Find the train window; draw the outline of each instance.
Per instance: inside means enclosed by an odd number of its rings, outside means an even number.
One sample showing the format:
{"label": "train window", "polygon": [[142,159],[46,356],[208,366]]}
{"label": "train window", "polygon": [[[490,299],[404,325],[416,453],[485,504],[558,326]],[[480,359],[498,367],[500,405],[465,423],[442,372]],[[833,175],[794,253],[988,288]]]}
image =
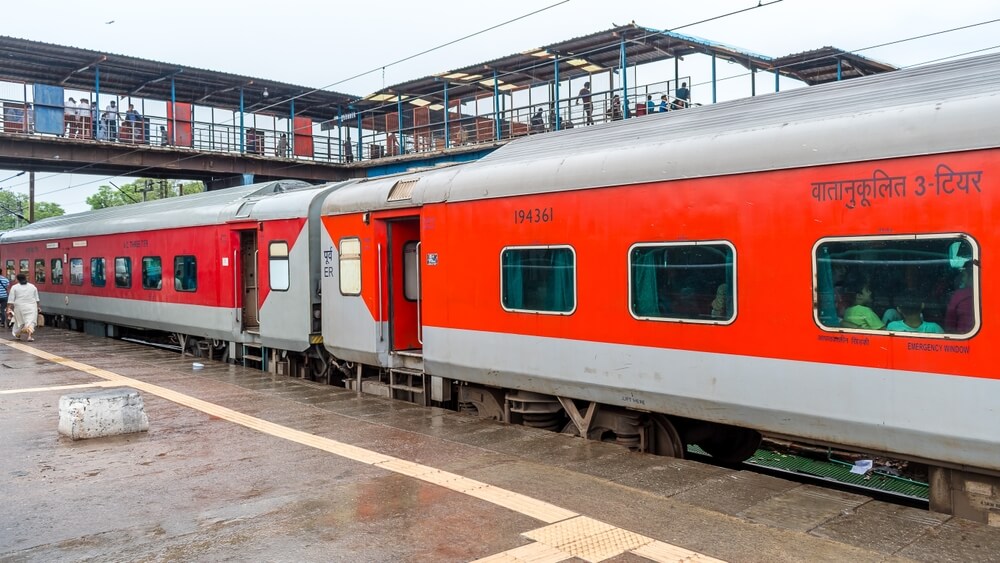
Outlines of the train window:
{"label": "train window", "polygon": [[45,283],[46,279],[45,260],[43,259],[35,259],[35,283]]}
{"label": "train window", "polygon": [[51,259],[51,284],[63,284],[63,264],[62,259]]}
{"label": "train window", "polygon": [[19,273],[23,273],[27,276],[29,273],[29,259],[21,259],[19,265]]}
{"label": "train window", "polygon": [[645,243],[633,245],[629,251],[629,300],[631,314],[637,319],[717,324],[729,324],[735,319],[736,311],[735,249],[731,243],[724,241],[700,241],[679,243]]}
{"label": "train window", "polygon": [[102,257],[98,258],[91,258],[90,267],[90,272],[91,284],[96,287],[104,287],[106,284],[106,274],[105,270],[106,264],[106,260]]}
{"label": "train window", "polygon": [[570,314],[576,309],[575,251],[569,246],[553,246],[551,247],[523,247],[503,249],[501,253],[501,300],[504,310],[511,311]]}
{"label": "train window", "polygon": [[360,295],[361,291],[361,250],[360,239],[356,238],[350,238],[340,240],[340,256],[339,260],[340,268],[340,290],[343,295]]}
{"label": "train window", "polygon": [[970,338],[979,328],[980,279],[978,246],[972,238],[963,234],[937,234],[870,237],[828,238],[818,241],[814,247],[814,314],[816,322],[824,329],[890,332],[906,336]]}
{"label": "train window", "polygon": [[13,281],[16,275],[15,266],[15,260],[6,260],[6,276],[9,280]]}
{"label": "train window", "polygon": [[72,258],[70,261],[70,285],[83,285],[83,258]]}
{"label": "train window", "polygon": [[158,290],[162,288],[162,265],[160,256],[154,256],[152,257],[143,257],[141,267],[142,287],[145,289]]}
{"label": "train window", "polygon": [[289,270],[289,250],[287,242],[281,241],[279,242],[271,242],[269,245],[269,267],[268,271],[270,288],[275,291],[288,291],[290,281]]}
{"label": "train window", "polygon": [[418,247],[419,245],[417,241],[407,241],[403,247],[403,266],[404,298],[410,301],[416,301],[419,297],[420,293],[419,282],[419,262]]}
{"label": "train window", "polygon": [[131,257],[115,257],[115,286],[118,288],[131,288],[131,278],[132,274],[131,269]]}
{"label": "train window", "polygon": [[193,256],[176,256],[174,260],[174,287],[176,291],[194,292],[197,288],[197,271],[196,258]]}

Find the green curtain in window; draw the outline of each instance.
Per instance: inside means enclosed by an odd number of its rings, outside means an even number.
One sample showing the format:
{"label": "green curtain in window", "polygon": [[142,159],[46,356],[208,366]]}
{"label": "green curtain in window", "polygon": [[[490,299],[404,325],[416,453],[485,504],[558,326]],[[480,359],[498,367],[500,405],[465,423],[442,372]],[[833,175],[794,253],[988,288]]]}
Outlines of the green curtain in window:
{"label": "green curtain in window", "polygon": [[839,325],[839,319],[837,313],[832,270],[832,261],[829,255],[828,249],[824,247],[820,251],[820,255],[817,261],[817,286],[819,314],[820,322],[826,326],[834,327]]}
{"label": "green curtain in window", "polygon": [[523,291],[523,276],[521,262],[521,253],[513,251],[508,251],[503,253],[503,280],[504,302],[507,308],[512,309],[522,309],[524,306]]}
{"label": "green curtain in window", "polygon": [[660,316],[658,291],[656,277],[656,255],[659,249],[651,248],[649,249],[636,249],[633,253],[633,301],[634,313],[638,316]]}
{"label": "green curtain in window", "polygon": [[572,252],[567,249],[555,249],[551,251],[552,285],[552,290],[549,294],[549,302],[546,309],[553,311],[567,312],[573,310],[573,275]]}

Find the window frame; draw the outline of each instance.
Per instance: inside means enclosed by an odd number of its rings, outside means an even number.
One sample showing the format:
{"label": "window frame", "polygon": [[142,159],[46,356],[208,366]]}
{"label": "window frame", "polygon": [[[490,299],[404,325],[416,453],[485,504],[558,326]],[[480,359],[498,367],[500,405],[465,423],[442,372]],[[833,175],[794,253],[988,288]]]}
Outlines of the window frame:
{"label": "window frame", "polygon": [[[69,285],[73,286],[77,286],[81,287],[84,286],[85,274],[85,263],[83,257],[75,257],[69,259],[70,271],[70,281]],[[73,280],[72,269],[74,261],[79,264],[80,274],[79,282],[74,284]]]}
{"label": "window frame", "polygon": [[[361,296],[363,287],[362,254],[362,247],[360,237],[345,237],[340,239],[338,246],[338,284],[341,295],[346,296]],[[344,285],[344,263],[349,260],[357,262],[357,292],[345,292]],[[356,255],[352,255],[348,259],[343,252],[343,247],[344,243],[349,241],[358,243],[358,251]]]}
{"label": "window frame", "polygon": [[[162,257],[159,255],[149,255],[140,257],[140,263],[141,285],[143,290],[160,291],[162,290],[163,275],[163,270]],[[160,272],[160,281],[158,286],[153,286],[151,287],[146,284],[146,280],[148,280],[148,276],[146,272],[146,259],[155,259],[159,262]]]}
{"label": "window frame", "polygon": [[[115,282],[114,287],[120,289],[130,289],[132,285],[132,264],[131,257],[125,256],[116,256],[114,260],[114,268],[115,276],[114,274]],[[118,264],[119,260],[124,260],[127,267],[128,283],[127,285],[122,285],[119,283],[118,270]]]}
{"label": "window frame", "polygon": [[[34,258],[34,264],[33,275],[35,284],[43,284],[47,283],[48,276],[46,276],[47,272],[45,266],[45,258]],[[41,272],[41,279],[39,279],[39,271]],[[39,270],[39,264],[42,268]]]}
{"label": "window frame", "polygon": [[[280,292],[288,292],[291,286],[290,255],[291,249],[289,243],[285,240],[272,240],[268,242],[268,286],[271,291]],[[274,286],[274,277],[272,274],[275,268],[274,262],[284,262],[285,284],[284,288]],[[277,245],[284,245],[285,252],[283,256],[274,254],[274,247]]]}
{"label": "window frame", "polygon": [[[90,257],[90,285],[93,287],[107,287],[107,276],[106,259],[103,257]],[[99,284],[95,282],[95,262],[100,260],[101,266],[101,270],[102,276],[101,283]]]}
{"label": "window frame", "polygon": [[[499,278],[499,303],[504,311],[510,313],[518,313],[537,314],[557,316],[570,316],[574,314],[579,306],[578,279],[579,269],[577,255],[574,246],[567,244],[555,244],[553,245],[512,245],[502,247],[499,254],[499,266],[498,270]],[[504,253],[510,250],[540,250],[554,249],[569,249],[573,260],[573,307],[567,311],[557,311],[528,309],[508,308],[504,303],[504,282],[503,261]]]}
{"label": "window frame", "polygon": [[16,277],[17,271],[16,272],[17,263],[15,259],[7,259],[5,266],[5,275],[9,281],[13,281]]}
{"label": "window frame", "polygon": [[[64,277],[64,267],[65,265],[62,258],[52,258],[50,261],[50,284],[55,285],[62,285]],[[59,265],[59,270],[60,274],[58,280],[55,275],[56,270],[55,266],[58,261]]]}
{"label": "window frame", "polygon": [[30,269],[31,263],[30,259],[23,258],[25,259],[19,259],[18,266],[18,273],[23,273],[27,276],[30,276],[32,273]]}
{"label": "window frame", "polygon": [[[188,254],[189,255],[174,255],[174,277],[175,281],[174,286],[174,290],[178,292],[191,293],[196,292],[198,287],[197,260],[197,256]],[[194,265],[194,287],[181,289],[178,288],[176,282],[178,270],[178,260],[189,258]]]}
{"label": "window frame", "polygon": [[[980,272],[980,249],[978,241],[969,234],[960,232],[945,232],[941,233],[923,233],[884,235],[829,236],[818,239],[811,249],[813,321],[820,330],[831,333],[867,334],[897,337],[948,340],[970,340],[980,331],[982,318]],[[973,308],[975,319],[972,329],[966,333],[924,333],[904,331],[890,331],[886,329],[868,329],[844,327],[830,327],[822,323],[820,317],[818,271],[818,251],[823,244],[833,242],[845,243],[856,242],[871,242],[933,240],[939,239],[961,239],[968,243],[972,251],[971,261],[973,265],[972,281],[973,297]]]}
{"label": "window frame", "polygon": [[[629,313],[635,320],[687,324],[726,326],[733,324],[738,317],[738,289],[738,262],[737,249],[734,243],[725,239],[704,239],[706,240],[644,242],[634,243],[627,250],[626,257],[627,277],[627,299],[626,303]],[[638,248],[663,247],[708,246],[711,245],[719,245],[728,247],[732,254],[732,266],[733,274],[731,282],[732,294],[732,316],[727,319],[699,319],[675,317],[658,317],[639,315],[635,313],[633,306],[633,281],[632,252]]]}

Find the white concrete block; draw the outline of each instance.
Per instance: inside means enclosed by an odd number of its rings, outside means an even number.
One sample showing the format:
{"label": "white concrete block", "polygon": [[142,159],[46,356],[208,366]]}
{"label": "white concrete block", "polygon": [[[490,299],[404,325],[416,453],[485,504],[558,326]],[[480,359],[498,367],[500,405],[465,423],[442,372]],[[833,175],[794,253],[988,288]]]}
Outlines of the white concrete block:
{"label": "white concrete block", "polygon": [[61,397],[59,403],[59,433],[75,440],[147,431],[149,426],[148,418],[144,410],[144,404],[141,396],[137,390],[130,388],[118,388],[98,391],[69,394]]}

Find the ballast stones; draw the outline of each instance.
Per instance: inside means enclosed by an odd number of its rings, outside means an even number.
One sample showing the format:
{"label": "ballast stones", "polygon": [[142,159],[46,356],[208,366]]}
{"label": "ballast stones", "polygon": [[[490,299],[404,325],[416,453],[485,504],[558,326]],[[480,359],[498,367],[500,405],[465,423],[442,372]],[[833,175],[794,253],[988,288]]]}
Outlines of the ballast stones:
{"label": "ballast stones", "polygon": [[149,426],[148,418],[144,410],[143,399],[137,390],[130,388],[117,388],[98,391],[69,394],[60,397],[58,433],[76,440],[147,431]]}

